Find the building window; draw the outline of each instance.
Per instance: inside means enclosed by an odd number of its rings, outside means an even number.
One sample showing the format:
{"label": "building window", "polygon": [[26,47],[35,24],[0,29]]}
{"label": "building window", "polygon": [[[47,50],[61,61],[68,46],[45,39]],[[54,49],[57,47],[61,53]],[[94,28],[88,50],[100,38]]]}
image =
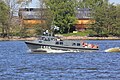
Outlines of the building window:
{"label": "building window", "polygon": [[51,40],[54,40],[54,38],[51,38]]}

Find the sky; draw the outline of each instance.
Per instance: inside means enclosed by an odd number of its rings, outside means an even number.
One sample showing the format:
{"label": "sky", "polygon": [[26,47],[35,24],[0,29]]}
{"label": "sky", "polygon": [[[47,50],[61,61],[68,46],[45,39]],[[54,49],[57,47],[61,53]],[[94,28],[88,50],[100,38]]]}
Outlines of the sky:
{"label": "sky", "polygon": [[109,0],[110,3],[120,4],[120,0]]}
{"label": "sky", "polygon": [[[25,7],[28,7],[37,8],[39,3],[39,1],[37,0],[31,0],[33,1],[29,4],[30,5]],[[109,0],[110,3],[119,4],[120,4],[120,0]]]}
{"label": "sky", "polygon": [[29,4],[30,5],[26,7],[30,7],[35,8],[39,6],[39,0],[31,0],[33,1]]}

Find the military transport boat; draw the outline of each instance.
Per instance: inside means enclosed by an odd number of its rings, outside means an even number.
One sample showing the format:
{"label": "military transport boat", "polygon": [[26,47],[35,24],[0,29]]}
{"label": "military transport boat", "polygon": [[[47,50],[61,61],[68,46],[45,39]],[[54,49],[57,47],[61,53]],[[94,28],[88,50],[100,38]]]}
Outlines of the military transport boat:
{"label": "military transport boat", "polygon": [[57,52],[64,52],[62,51],[67,52],[74,52],[89,51],[94,51],[99,50],[98,46],[93,44],[89,44],[82,41],[68,40],[61,40],[60,38],[53,36],[49,34],[46,34],[41,36],[37,39],[39,40],[29,41],[25,41],[25,42],[31,51],[36,52],[44,52],[49,53],[47,52],[51,53],[56,51]]}

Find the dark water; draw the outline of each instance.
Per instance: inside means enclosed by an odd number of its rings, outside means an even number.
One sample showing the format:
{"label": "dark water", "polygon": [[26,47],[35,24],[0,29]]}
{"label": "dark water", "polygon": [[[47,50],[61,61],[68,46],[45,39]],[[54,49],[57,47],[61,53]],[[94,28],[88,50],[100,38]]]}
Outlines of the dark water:
{"label": "dark water", "polygon": [[120,40],[102,40],[98,41],[94,40],[96,41],[87,41],[89,42],[97,44],[100,46],[100,50],[96,52],[88,52],[74,53],[70,53],[52,54],[33,54],[28,52],[28,48],[27,47],[23,41],[1,41],[0,44],[0,80],[120,80],[120,53],[108,53],[104,52],[104,50],[109,48],[116,47],[120,47]]}

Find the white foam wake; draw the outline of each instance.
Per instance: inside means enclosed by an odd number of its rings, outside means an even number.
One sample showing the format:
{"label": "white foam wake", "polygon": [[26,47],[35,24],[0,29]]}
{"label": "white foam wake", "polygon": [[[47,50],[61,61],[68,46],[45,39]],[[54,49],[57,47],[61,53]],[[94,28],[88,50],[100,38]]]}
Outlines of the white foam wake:
{"label": "white foam wake", "polygon": [[120,52],[120,47],[116,47],[114,48],[110,48],[105,50],[105,52]]}
{"label": "white foam wake", "polygon": [[79,51],[67,50],[68,51],[60,50],[54,50],[50,48],[46,48],[42,49],[43,48],[39,48],[33,51],[34,52],[39,52],[52,53],[64,53],[73,52],[77,52]]}
{"label": "white foam wake", "polygon": [[29,50],[28,48],[27,53],[31,53],[32,52],[30,48]]}
{"label": "white foam wake", "polygon": [[47,51],[47,53],[62,53],[71,52],[69,51],[58,50],[54,50],[50,49],[45,51]]}

